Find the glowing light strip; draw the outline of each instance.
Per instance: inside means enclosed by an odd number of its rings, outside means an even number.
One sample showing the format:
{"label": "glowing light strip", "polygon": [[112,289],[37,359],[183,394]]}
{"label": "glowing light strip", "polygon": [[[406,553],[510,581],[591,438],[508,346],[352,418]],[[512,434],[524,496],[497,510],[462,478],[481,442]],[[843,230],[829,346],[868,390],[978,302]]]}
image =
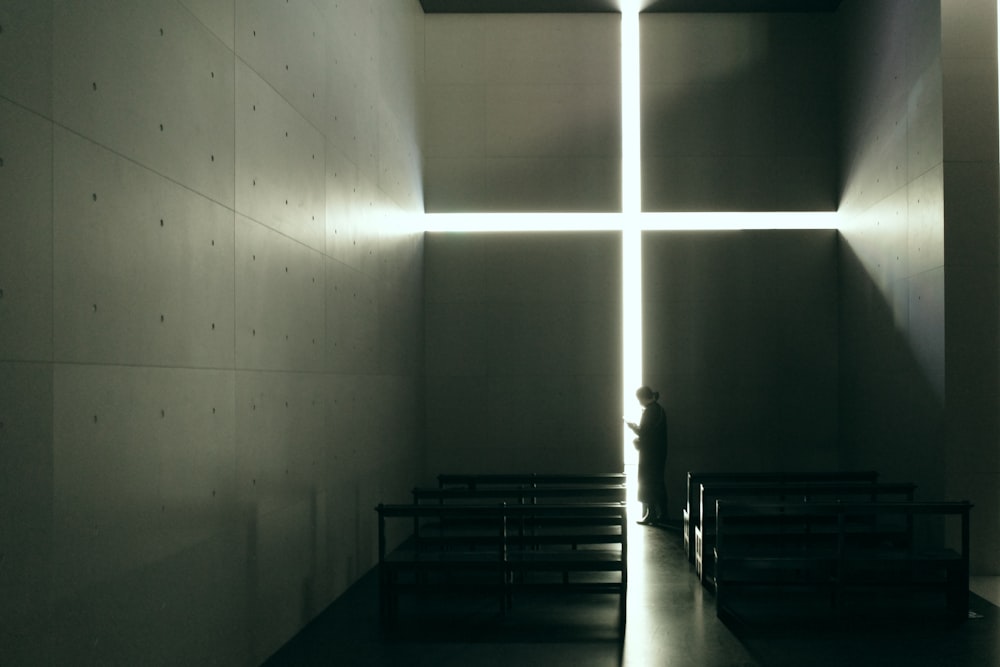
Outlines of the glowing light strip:
{"label": "glowing light strip", "polygon": [[622,210],[626,215],[637,214],[641,211],[641,156],[640,65],[638,0],[622,0],[621,37],[621,123],[622,145]]}
{"label": "glowing light strip", "polygon": [[[623,230],[621,238],[622,244],[622,375],[623,384],[622,414],[629,417],[630,421],[638,421],[638,406],[634,395],[635,389],[643,383],[642,368],[642,277],[641,262],[642,245],[641,230],[632,228]],[[630,445],[633,435],[630,430],[623,426],[623,458],[626,465],[637,463],[638,455],[634,448]]]}
{"label": "glowing light strip", "polygon": [[[635,388],[642,384],[642,315],[641,216],[642,198],[641,175],[641,142],[639,18],[638,0],[621,0],[621,123],[622,145],[622,214],[620,218],[622,251],[622,413],[636,418]],[[633,434],[623,425],[623,459],[626,465],[634,465],[638,459],[637,451],[630,444]]]}
{"label": "glowing light strip", "polygon": [[664,230],[679,231],[726,230],[768,230],[837,229],[837,212],[808,212],[697,212],[649,213],[626,215],[615,213],[474,213],[422,214],[420,222],[425,232],[494,232]]}
{"label": "glowing light strip", "polygon": [[799,230],[837,229],[838,217],[836,212],[792,211],[790,212],[695,212],[643,213],[641,228],[647,230],[701,231],[706,230]]}

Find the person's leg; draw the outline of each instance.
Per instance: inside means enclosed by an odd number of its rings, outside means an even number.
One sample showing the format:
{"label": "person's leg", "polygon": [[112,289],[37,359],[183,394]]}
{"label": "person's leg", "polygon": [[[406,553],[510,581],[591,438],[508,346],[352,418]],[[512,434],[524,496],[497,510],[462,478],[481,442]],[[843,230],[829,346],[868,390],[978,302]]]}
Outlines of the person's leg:
{"label": "person's leg", "polygon": [[649,522],[658,524],[666,522],[667,518],[667,497],[665,484],[659,484],[656,493],[655,501],[650,506]]}

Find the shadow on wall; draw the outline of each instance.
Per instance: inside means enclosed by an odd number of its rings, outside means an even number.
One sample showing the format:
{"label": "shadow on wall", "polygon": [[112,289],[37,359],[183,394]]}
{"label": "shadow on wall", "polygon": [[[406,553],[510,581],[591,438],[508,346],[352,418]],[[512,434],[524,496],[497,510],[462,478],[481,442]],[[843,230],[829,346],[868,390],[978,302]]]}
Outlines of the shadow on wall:
{"label": "shadow on wall", "polygon": [[567,122],[560,125],[559,136],[546,136],[544,153],[540,155],[488,155],[480,159],[454,161],[455,165],[432,169],[426,180],[425,209],[427,213],[483,212],[500,213],[613,213],[621,211],[621,154],[593,155],[580,151],[589,136],[619,134],[620,118],[606,118],[596,126],[582,126],[578,123]]}
{"label": "shadow on wall", "polygon": [[[917,483],[917,499],[944,499],[947,487],[944,394],[944,306],[942,285],[939,299],[926,299],[910,295],[899,316],[849,243],[841,236],[839,256],[840,447],[843,468],[878,470],[886,481],[912,481]],[[915,289],[908,283],[904,289]]]}
{"label": "shadow on wall", "polygon": [[[736,230],[728,231],[652,231],[643,233],[643,366],[645,379],[662,393],[671,431],[667,468],[671,498],[684,498],[687,471],[730,470],[763,471],[837,468],[840,460],[837,445],[837,347],[836,232],[829,230]],[[671,502],[671,514],[679,519],[680,501]]]}
{"label": "shadow on wall", "polygon": [[833,23],[829,15],[756,15],[673,15],[644,24],[643,66],[642,101],[642,152],[643,210],[662,212],[691,211],[717,212],[834,211],[837,207],[835,63],[831,46]]}

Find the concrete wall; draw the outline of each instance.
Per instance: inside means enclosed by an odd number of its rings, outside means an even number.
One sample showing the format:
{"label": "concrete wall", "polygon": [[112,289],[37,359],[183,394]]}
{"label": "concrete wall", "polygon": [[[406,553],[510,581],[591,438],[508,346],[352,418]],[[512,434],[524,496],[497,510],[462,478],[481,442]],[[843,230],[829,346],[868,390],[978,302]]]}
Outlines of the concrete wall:
{"label": "concrete wall", "polygon": [[886,478],[914,480],[922,498],[940,498],[945,496],[944,367],[944,197],[942,159],[940,21],[938,2],[845,3],[841,9],[842,189],[841,326],[841,430],[846,459],[852,466],[879,469]]}
{"label": "concrete wall", "polygon": [[835,187],[836,133],[835,49],[832,41],[833,14],[660,14],[653,13],[640,15],[643,211],[775,211],[836,210],[837,203]]}
{"label": "concrete wall", "polygon": [[[996,6],[992,0],[929,0],[870,3],[847,0],[836,15],[644,15],[641,20],[643,75],[643,208],[647,211],[708,210],[840,210],[843,228],[836,269],[839,293],[839,414],[839,465],[880,469],[887,478],[917,480],[922,497],[971,497],[977,504],[973,535],[973,567],[984,574],[1000,570],[1000,506],[995,491],[1000,463],[998,404],[1000,393],[1000,320],[998,316]],[[511,210],[519,207],[484,196],[489,187],[481,176],[500,123],[518,118],[506,108],[484,102],[492,85],[481,69],[491,67],[496,42],[521,44],[500,28],[517,25],[537,42],[546,42],[517,18],[450,16],[430,19],[428,57],[464,56],[430,68],[428,198],[434,210]],[[573,196],[564,170],[532,181],[528,209],[605,209]],[[532,26],[560,26],[565,17],[529,18]],[[560,108],[562,128],[577,127],[577,115]],[[537,130],[549,115],[516,123]],[[535,49],[526,48],[525,57],[548,64]],[[532,137],[547,137],[560,133],[550,128]],[[510,63],[510,52],[502,51],[501,63]]]}
{"label": "concrete wall", "polygon": [[643,381],[658,390],[670,424],[667,473],[670,516],[680,519],[688,470],[818,470],[839,468],[837,389],[838,385],[836,232],[832,231],[645,232],[643,236]]}
{"label": "concrete wall", "polygon": [[988,0],[969,2],[941,0],[941,67],[943,74],[944,263],[946,268],[945,297],[947,416],[947,491],[951,497],[967,497],[975,503],[972,538],[972,572],[1000,575],[1000,405],[1000,220],[1000,176],[998,172],[998,117],[997,4]]}
{"label": "concrete wall", "polygon": [[452,471],[606,472],[622,470],[621,405],[621,234],[611,232],[519,234],[429,234],[426,241],[427,377],[427,409],[428,473]]}
{"label": "concrete wall", "polygon": [[79,3],[15,0],[0,7],[0,484],[0,662],[15,664],[258,664],[371,566],[376,558],[375,503],[404,497],[422,460],[422,240],[410,215],[422,211],[420,156],[423,23],[419,2],[299,1],[276,3],[261,0]]}
{"label": "concrete wall", "polygon": [[426,26],[427,136],[425,186],[426,209],[431,212],[470,211],[617,211],[621,206],[620,16],[616,14],[478,14],[470,15],[427,15]]}
{"label": "concrete wall", "polygon": [[972,572],[991,575],[1000,571],[1000,506],[996,493],[1000,456],[997,414],[998,387],[997,156],[997,39],[995,2],[926,2],[846,3],[841,7],[842,101],[842,156],[841,359],[842,367],[841,428],[847,460],[858,466],[876,468],[893,477],[918,481],[920,497],[966,498],[975,502],[972,538]]}

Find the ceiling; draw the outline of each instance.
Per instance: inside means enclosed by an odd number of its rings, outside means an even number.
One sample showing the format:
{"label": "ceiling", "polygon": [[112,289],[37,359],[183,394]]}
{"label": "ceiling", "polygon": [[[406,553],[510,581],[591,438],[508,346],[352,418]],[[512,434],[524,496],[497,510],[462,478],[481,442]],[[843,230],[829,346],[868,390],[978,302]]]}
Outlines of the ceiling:
{"label": "ceiling", "polygon": [[[575,13],[620,12],[621,0],[420,0],[425,13]],[[654,12],[712,13],[717,12],[737,13],[754,12],[833,12],[841,5],[841,0],[639,0],[643,11]]]}

